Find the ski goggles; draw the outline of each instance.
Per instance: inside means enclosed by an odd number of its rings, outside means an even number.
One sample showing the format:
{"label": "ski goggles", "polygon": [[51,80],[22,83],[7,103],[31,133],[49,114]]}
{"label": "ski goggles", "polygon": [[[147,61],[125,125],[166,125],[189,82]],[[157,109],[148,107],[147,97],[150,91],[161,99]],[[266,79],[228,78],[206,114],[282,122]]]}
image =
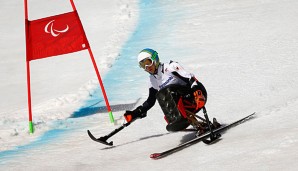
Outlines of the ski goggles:
{"label": "ski goggles", "polygon": [[143,59],[143,60],[139,62],[140,67],[146,70],[148,68],[146,67],[151,67],[153,64],[154,63],[152,59],[150,58],[147,58]]}

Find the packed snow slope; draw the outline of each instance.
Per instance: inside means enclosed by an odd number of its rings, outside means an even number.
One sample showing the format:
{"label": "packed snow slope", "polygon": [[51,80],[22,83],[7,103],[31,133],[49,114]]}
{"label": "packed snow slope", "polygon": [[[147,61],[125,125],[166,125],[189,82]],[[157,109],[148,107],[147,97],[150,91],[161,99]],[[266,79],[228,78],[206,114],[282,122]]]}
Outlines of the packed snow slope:
{"label": "packed snow slope", "polygon": [[[1,103],[0,138],[1,147],[0,158],[0,169],[23,170],[179,170],[297,170],[298,148],[297,122],[298,104],[298,72],[297,68],[298,22],[298,2],[294,0],[225,0],[189,0],[185,1],[171,0],[162,1],[152,0],[129,1],[125,0],[99,1],[93,0],[88,2],[77,0],[76,5],[87,35],[99,66],[109,98],[114,109],[115,125],[109,123],[108,115],[103,109],[104,104],[87,51],[32,62],[33,115],[36,132],[32,135],[28,134],[26,90],[25,57],[23,17],[23,4],[19,2],[1,1],[0,19],[3,24],[0,28],[1,49],[0,54]],[[256,117],[224,133],[221,141],[212,145],[199,143],[161,160],[150,160],[149,154],[159,152],[180,144],[194,137],[194,133],[181,132],[177,133],[168,133],[165,129],[166,124],[161,110],[157,103],[149,112],[146,118],[138,120],[111,138],[116,146],[110,148],[90,140],[86,132],[88,128],[98,137],[107,134],[118,127],[123,123],[122,115],[126,109],[133,109],[133,103],[141,104],[148,96],[148,74],[138,67],[136,57],[138,51],[149,46],[158,51],[162,62],[177,61],[187,70],[193,72],[208,90],[208,102],[206,106],[209,117],[216,117],[221,123],[229,123],[256,111]],[[29,18],[39,18],[71,10],[71,6],[65,1],[54,8],[55,2],[30,0],[32,13]]]}

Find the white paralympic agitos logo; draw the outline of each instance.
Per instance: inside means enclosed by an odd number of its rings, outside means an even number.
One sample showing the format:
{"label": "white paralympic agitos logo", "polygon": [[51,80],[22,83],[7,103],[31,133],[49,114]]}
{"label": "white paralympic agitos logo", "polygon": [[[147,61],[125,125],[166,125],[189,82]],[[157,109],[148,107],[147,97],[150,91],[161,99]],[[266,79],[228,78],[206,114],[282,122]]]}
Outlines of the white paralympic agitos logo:
{"label": "white paralympic agitos logo", "polygon": [[[66,27],[64,30],[57,30],[53,28],[54,23],[52,23],[56,20],[52,20],[45,26],[44,30],[46,33],[50,33],[52,36],[56,37],[60,35],[60,33],[64,33],[68,31],[69,27],[67,24]],[[50,31],[49,29],[50,27]]]}

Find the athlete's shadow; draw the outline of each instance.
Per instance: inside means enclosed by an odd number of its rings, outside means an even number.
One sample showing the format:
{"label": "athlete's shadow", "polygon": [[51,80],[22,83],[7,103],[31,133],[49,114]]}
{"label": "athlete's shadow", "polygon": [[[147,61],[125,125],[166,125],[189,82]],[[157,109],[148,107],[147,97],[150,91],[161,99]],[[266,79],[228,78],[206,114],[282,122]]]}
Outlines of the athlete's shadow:
{"label": "athlete's shadow", "polygon": [[183,136],[181,140],[180,141],[181,145],[182,144],[191,140],[195,138],[196,136],[196,132],[191,132]]}
{"label": "athlete's shadow", "polygon": [[134,141],[129,142],[114,146],[107,147],[100,150],[106,150],[118,147],[123,146],[137,142],[139,142],[147,139],[159,137],[169,134],[171,133],[165,133],[163,134],[152,135],[150,136],[144,137]]}

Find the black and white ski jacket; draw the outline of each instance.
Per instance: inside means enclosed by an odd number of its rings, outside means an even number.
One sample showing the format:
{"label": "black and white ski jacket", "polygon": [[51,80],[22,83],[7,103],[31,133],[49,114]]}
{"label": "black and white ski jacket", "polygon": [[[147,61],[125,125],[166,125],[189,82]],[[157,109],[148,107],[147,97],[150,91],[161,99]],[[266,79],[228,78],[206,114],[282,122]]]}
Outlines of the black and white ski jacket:
{"label": "black and white ski jacket", "polygon": [[172,84],[177,85],[189,86],[191,88],[196,85],[198,83],[193,74],[186,71],[180,64],[176,62],[171,61],[168,63],[160,63],[156,74],[150,74],[149,79],[150,80],[149,87],[149,95],[147,99],[143,104],[142,106],[142,110],[143,112],[147,112],[151,107],[153,107],[156,101],[156,93],[161,89],[167,86]]}

